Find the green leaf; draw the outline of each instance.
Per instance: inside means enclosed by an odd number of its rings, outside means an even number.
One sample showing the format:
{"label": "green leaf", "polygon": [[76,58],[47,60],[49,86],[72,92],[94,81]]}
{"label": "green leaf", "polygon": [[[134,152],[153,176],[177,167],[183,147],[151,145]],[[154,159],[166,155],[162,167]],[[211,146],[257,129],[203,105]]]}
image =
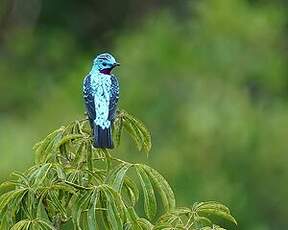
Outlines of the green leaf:
{"label": "green leaf", "polygon": [[159,224],[161,225],[154,226],[153,230],[174,230],[175,228],[169,224]]}
{"label": "green leaf", "polygon": [[14,199],[17,199],[17,197],[23,197],[23,196],[28,190],[25,188],[21,188],[23,189],[18,189],[10,191],[1,195],[0,198],[0,213],[12,202],[13,202]]}
{"label": "green leaf", "polygon": [[234,217],[230,214],[230,210],[227,207],[220,203],[218,202],[211,201],[207,202],[204,202],[196,203],[193,207],[198,214],[199,216],[203,216],[209,218],[213,218],[226,220],[233,223],[233,224],[237,225],[237,222]]}
{"label": "green leaf", "polygon": [[77,190],[72,186],[68,184],[67,184],[64,182],[56,182],[58,183],[54,183],[51,185],[51,189],[63,191],[75,194]]}
{"label": "green leaf", "polygon": [[144,230],[149,230],[153,229],[154,225],[153,227],[153,223],[152,225],[148,220],[143,218],[139,218],[138,221],[138,222],[142,228]]}
{"label": "green leaf", "polygon": [[134,141],[136,144],[139,151],[144,150],[148,154],[151,148],[151,136],[149,132],[142,122],[136,119],[135,117],[128,113],[122,110],[119,114],[121,114],[118,116],[122,119],[123,125],[125,129]]}
{"label": "green leaf", "polygon": [[52,164],[48,163],[45,164],[39,167],[39,170],[38,168],[37,173],[35,177],[35,181],[33,185],[33,187],[36,187],[43,183],[43,182],[46,178],[52,166]]}
{"label": "green leaf", "polygon": [[208,218],[199,216],[195,216],[194,219],[194,223],[195,221],[194,226],[196,226],[197,228],[201,227],[199,228],[204,227],[212,227],[213,225],[213,223]]}
{"label": "green leaf", "polygon": [[82,229],[80,225],[80,221],[81,215],[84,209],[86,209],[88,205],[91,198],[92,191],[85,191],[81,194],[79,193],[77,194],[77,198],[73,204],[72,211],[72,219],[74,223],[75,225],[76,223],[77,228],[80,230]]}
{"label": "green leaf", "polygon": [[108,219],[108,213],[107,200],[105,192],[100,190],[100,200],[99,198],[101,209],[102,222],[103,224],[105,229],[108,230],[112,229],[110,222]]}
{"label": "green leaf", "polygon": [[118,230],[116,229],[122,230],[123,228],[124,210],[123,204],[119,194],[110,187],[107,185],[103,185],[102,187],[101,185],[101,190],[105,195],[106,201],[106,205],[104,206],[108,209],[105,212],[107,216],[107,220],[109,221],[109,224],[113,230]]}
{"label": "green leaf", "polygon": [[[86,147],[87,145],[87,154],[88,170],[92,172],[93,172],[93,159],[92,161],[93,152],[91,144],[87,144]],[[91,181],[91,177],[89,174],[89,182]]]}
{"label": "green leaf", "polygon": [[147,154],[150,152],[152,146],[151,135],[147,128],[146,128],[142,122],[134,118],[134,119],[131,120],[132,124],[137,131],[138,129],[138,132],[141,137],[143,146],[142,146],[144,150]]}
{"label": "green leaf", "polygon": [[113,170],[111,172],[107,177],[107,184],[111,185],[115,190],[115,191],[120,192],[122,189],[124,178],[127,172],[131,166],[133,166],[132,164],[126,163],[121,163]]}
{"label": "green leaf", "polygon": [[131,207],[130,206],[127,210],[128,212],[129,220],[131,224],[131,228],[129,229],[138,230],[142,230],[142,228],[140,224],[138,222],[139,218],[135,211],[135,209]]}
{"label": "green leaf", "polygon": [[14,181],[7,181],[3,182],[0,186],[0,191],[3,190],[11,189],[15,188],[15,186],[19,185],[17,186],[21,185],[21,183]]}
{"label": "green leaf", "polygon": [[136,144],[139,151],[143,150],[148,154],[151,148],[152,144],[151,139],[151,135],[150,133],[143,123],[137,119],[132,115],[123,110],[119,113],[122,115],[118,115],[123,119],[123,123],[124,127],[128,133],[132,138]]}
{"label": "green leaf", "polygon": [[31,224],[31,220],[27,219],[23,219],[25,220],[22,220],[18,222],[12,226],[11,230],[20,230],[25,228]]}
{"label": "green leaf", "polygon": [[118,147],[120,145],[121,137],[123,129],[123,119],[120,115],[119,117],[117,117],[114,123],[114,142],[116,147]]}
{"label": "green leaf", "polygon": [[66,180],[66,176],[64,170],[60,164],[56,163],[54,165],[53,163],[53,168],[57,173],[58,178],[64,181]]}
{"label": "green leaf", "polygon": [[127,176],[124,179],[123,186],[127,191],[128,196],[130,199],[133,206],[135,206],[137,202],[139,199],[139,191],[136,184],[134,183],[132,179]]}
{"label": "green leaf", "polygon": [[[13,171],[12,176],[18,177],[16,178],[19,178],[21,184],[22,182],[25,187],[30,187],[29,178],[22,173],[20,172],[14,172]],[[35,167],[34,167],[35,169],[37,168]]]}
{"label": "green leaf", "polygon": [[81,132],[81,125],[79,121],[77,120],[73,122],[72,125],[72,133],[76,134],[80,134]]}
{"label": "green leaf", "polygon": [[37,222],[43,226],[44,228],[45,226],[45,230],[47,228],[51,230],[58,230],[53,226],[52,225],[52,224],[45,220],[41,219],[37,219]]}
{"label": "green leaf", "polygon": [[214,209],[201,209],[197,211],[197,212],[199,216],[203,216],[209,218],[219,218],[225,220],[226,220],[233,223],[233,224],[237,225],[237,221],[235,219],[232,215],[228,214],[227,213],[220,210]]}
{"label": "green leaf", "polygon": [[221,226],[214,225],[211,227],[207,226],[209,227],[204,227],[199,230],[226,230],[226,229],[219,227]]}
{"label": "green leaf", "polygon": [[96,209],[97,203],[99,196],[99,190],[96,188],[95,188],[91,196],[90,203],[90,207],[87,213],[88,230],[94,230],[98,229],[96,217]]}
{"label": "green leaf", "polygon": [[186,215],[193,212],[192,211],[190,208],[184,207],[178,207],[174,209],[173,209],[168,213],[170,213],[174,215],[180,216],[181,215]]}
{"label": "green leaf", "polygon": [[65,219],[67,217],[65,208],[63,206],[61,203],[61,202],[58,197],[57,193],[54,191],[50,191],[52,190],[48,191],[48,195],[50,198],[52,202],[52,204],[61,214]]}
{"label": "green leaf", "polygon": [[61,139],[64,131],[65,130],[64,127],[60,127],[62,128],[56,130],[48,135],[44,140],[36,144],[33,149],[35,150],[36,156],[36,164],[43,163],[45,163],[47,159],[48,155],[51,155],[51,153],[55,147]]}
{"label": "green leaf", "polygon": [[158,219],[157,224],[167,224],[167,223],[171,224],[176,220],[180,218],[181,216],[190,217],[193,213],[191,209],[184,207],[180,207],[173,209],[168,212],[165,213]]}
{"label": "green leaf", "polygon": [[85,147],[85,142],[81,142],[81,143],[76,152],[74,160],[73,159],[74,164],[79,164],[81,160],[83,157],[83,153],[86,146]]}
{"label": "green leaf", "polygon": [[138,176],[143,190],[144,198],[144,209],[145,213],[149,220],[151,220],[155,217],[157,210],[157,203],[153,187],[151,182],[150,181],[148,176],[142,167],[137,165],[136,170],[136,172]]}
{"label": "green leaf", "polygon": [[135,143],[139,152],[140,150],[141,152],[143,145],[142,141],[141,136],[130,122],[129,120],[124,120],[123,123],[125,129],[128,133]]}
{"label": "green leaf", "polygon": [[152,180],[155,185],[155,186],[161,197],[162,201],[165,211],[168,211],[174,209],[176,205],[175,197],[173,191],[168,183],[162,175],[160,174],[154,169],[145,165],[141,165],[146,172]]}
{"label": "green leaf", "polygon": [[95,182],[92,181],[92,184],[102,184],[104,182],[104,178],[106,175],[105,176],[106,172],[103,170],[94,170],[93,172],[87,169],[82,171],[86,172],[89,176],[90,175],[92,180],[93,178]]}
{"label": "green leaf", "polygon": [[206,201],[208,202],[203,202],[195,203],[194,205],[195,209],[215,209],[220,210],[227,213],[228,214],[230,214],[230,210],[224,205],[218,202],[214,201]]}
{"label": "green leaf", "polygon": [[45,219],[47,218],[47,214],[43,204],[43,200],[46,194],[44,193],[43,193],[40,198],[38,203],[37,208],[36,217],[39,218],[44,218],[42,219],[46,218]]}
{"label": "green leaf", "polygon": [[9,215],[9,214],[5,212],[6,213],[1,212],[3,213],[0,213],[0,229],[10,229],[11,225],[12,222],[13,224],[13,221],[11,215]]}
{"label": "green leaf", "polygon": [[81,134],[67,134],[69,135],[65,135],[59,142],[58,144],[57,142],[56,148],[58,148],[62,145],[68,142],[72,141],[76,139],[83,138],[83,135]]}

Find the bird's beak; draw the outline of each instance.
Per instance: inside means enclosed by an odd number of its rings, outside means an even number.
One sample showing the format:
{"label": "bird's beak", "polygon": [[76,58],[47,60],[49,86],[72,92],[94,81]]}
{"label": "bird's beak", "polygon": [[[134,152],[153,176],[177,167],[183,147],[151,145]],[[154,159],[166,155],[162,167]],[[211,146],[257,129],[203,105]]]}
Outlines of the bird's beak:
{"label": "bird's beak", "polygon": [[119,66],[120,66],[120,63],[116,62],[115,64],[114,62],[114,67]]}

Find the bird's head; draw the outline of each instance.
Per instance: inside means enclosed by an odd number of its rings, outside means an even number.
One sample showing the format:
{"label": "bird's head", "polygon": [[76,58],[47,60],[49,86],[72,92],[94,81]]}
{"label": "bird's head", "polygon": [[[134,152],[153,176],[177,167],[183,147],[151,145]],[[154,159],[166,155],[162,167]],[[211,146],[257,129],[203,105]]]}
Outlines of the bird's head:
{"label": "bird's head", "polygon": [[98,71],[104,74],[110,74],[113,68],[120,65],[111,54],[107,53],[104,53],[99,55],[94,59],[93,64],[92,71]]}

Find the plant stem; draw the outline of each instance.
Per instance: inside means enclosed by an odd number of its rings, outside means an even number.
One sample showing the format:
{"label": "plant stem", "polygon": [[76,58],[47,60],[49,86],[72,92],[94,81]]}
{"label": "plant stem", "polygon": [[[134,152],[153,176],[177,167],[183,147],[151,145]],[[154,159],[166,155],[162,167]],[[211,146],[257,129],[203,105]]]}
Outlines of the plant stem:
{"label": "plant stem", "polygon": [[90,188],[84,187],[80,185],[78,185],[74,183],[67,181],[65,181],[65,183],[79,189],[86,190],[90,190]]}

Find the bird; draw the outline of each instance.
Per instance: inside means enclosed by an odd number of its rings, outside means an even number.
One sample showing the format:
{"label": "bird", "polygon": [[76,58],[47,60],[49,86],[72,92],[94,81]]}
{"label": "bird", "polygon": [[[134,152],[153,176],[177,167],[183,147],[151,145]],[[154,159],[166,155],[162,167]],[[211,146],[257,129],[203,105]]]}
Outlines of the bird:
{"label": "bird", "polygon": [[116,76],[111,73],[111,72],[115,67],[120,65],[113,56],[109,53],[102,53],[93,60],[93,64],[91,70],[88,75],[84,78],[83,85],[83,95],[85,103],[86,110],[91,128],[92,129],[93,143],[94,148],[109,149],[114,148],[112,137],[112,128],[116,115],[119,97],[119,82]]}

